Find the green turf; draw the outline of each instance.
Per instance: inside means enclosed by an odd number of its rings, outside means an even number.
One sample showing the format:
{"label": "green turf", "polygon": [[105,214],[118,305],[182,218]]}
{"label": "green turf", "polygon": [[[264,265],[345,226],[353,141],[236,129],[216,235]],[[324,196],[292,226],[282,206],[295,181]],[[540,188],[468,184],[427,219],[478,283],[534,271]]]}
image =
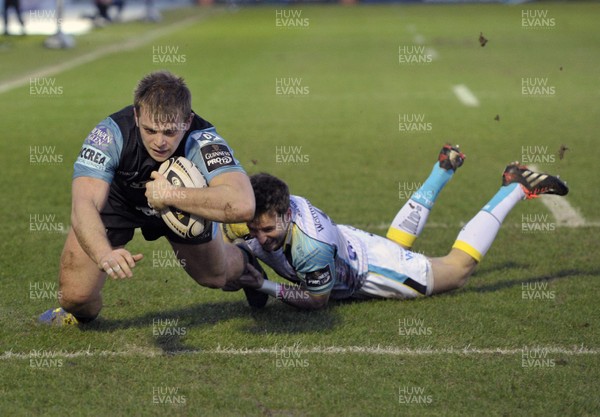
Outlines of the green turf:
{"label": "green turf", "polygon": [[[60,94],[32,94],[28,73],[116,43],[151,35],[158,27],[137,23],[104,28],[78,39],[78,49],[48,52],[40,47],[41,38],[12,38],[1,48],[0,84],[25,76],[24,84],[0,95],[4,139],[0,143],[3,171],[0,291],[0,415],[96,416],[169,415],[281,416],[374,415],[600,415],[597,293],[598,289],[597,232],[599,222],[595,149],[599,68],[598,3],[538,3],[518,6],[492,5],[331,7],[297,6],[308,27],[276,27],[276,7],[247,7],[235,13],[195,8],[168,13],[161,28],[197,17],[197,22],[124,52],[116,52],[89,63],[44,78],[60,88]],[[132,280],[106,283],[101,319],[83,329],[51,329],[35,325],[36,315],[53,306],[59,258],[69,220],[71,166],[86,135],[100,119],[130,103],[134,85],[143,74],[163,67],[185,76],[194,94],[193,109],[217,126],[249,173],[267,171],[286,179],[294,193],[304,195],[339,222],[352,224],[380,234],[404,201],[400,187],[424,181],[444,140],[460,143],[468,159],[441,195],[414,250],[435,256],[445,255],[463,223],[476,213],[496,191],[505,163],[522,158],[522,147],[542,147],[547,161],[538,165],[566,179],[572,191],[567,199],[591,225],[580,228],[553,227],[545,232],[524,233],[523,217],[550,214],[538,200],[519,204],[509,216],[490,252],[465,289],[450,294],[407,302],[383,301],[336,303],[320,312],[301,312],[272,300],[264,311],[250,312],[242,295],[200,288],[176,266],[158,267],[156,251],[168,250],[167,242],[147,243],[137,234],[129,247],[146,255]],[[427,64],[399,64],[399,47],[419,47],[414,35],[423,35],[424,46],[436,49],[439,58]],[[432,349],[433,354],[314,353],[315,348]],[[528,29],[521,24],[521,10],[542,10],[555,19],[555,27]],[[522,78],[546,79],[555,94],[535,98],[522,95]],[[423,115],[430,131],[399,132],[399,115]],[[481,100],[479,108],[464,107],[451,92],[455,84],[465,84]],[[155,64],[154,49],[176,47],[181,63]],[[276,95],[276,83],[282,79],[298,81],[306,94]],[[546,361],[523,367],[523,353],[537,347],[548,348]],[[294,149],[301,162],[281,163],[282,149]],[[463,355],[443,351],[466,348],[485,349],[487,353]],[[36,149],[55,163],[29,163]],[[163,335],[155,320],[169,320],[168,329],[179,334]],[[597,352],[583,355],[557,353],[578,347]],[[423,392],[419,403],[408,404],[408,393]],[[216,352],[226,348],[251,351],[247,355]],[[541,299],[523,298],[534,284]],[[161,404],[154,401],[155,389],[164,399],[180,404]],[[404,335],[402,322],[408,327],[427,334]],[[485,47],[478,46],[479,33],[490,39]],[[557,153],[561,144],[569,147],[562,160]],[[510,350],[509,354],[488,353],[497,349]],[[59,231],[34,231],[41,226]],[[282,359],[298,359],[293,366]]]}

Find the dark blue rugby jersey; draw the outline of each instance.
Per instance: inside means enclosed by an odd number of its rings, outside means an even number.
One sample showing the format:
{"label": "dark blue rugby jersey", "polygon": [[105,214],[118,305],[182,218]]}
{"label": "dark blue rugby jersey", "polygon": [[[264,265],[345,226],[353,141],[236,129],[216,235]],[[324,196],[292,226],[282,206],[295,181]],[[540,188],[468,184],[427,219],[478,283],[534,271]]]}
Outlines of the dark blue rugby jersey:
{"label": "dark blue rugby jersey", "polygon": [[[135,123],[133,106],[128,106],[100,122],[90,133],[85,140],[74,166],[73,178],[85,176],[103,180],[110,184],[109,200],[124,208],[136,208],[148,214],[148,204],[145,194],[145,185],[152,171],[158,170],[161,163],[152,159],[144,147],[139,130]],[[218,135],[213,125],[195,114],[189,128],[173,156],[183,156],[194,162],[209,184],[214,177],[225,172],[245,172],[234,156],[232,150],[224,139]]]}

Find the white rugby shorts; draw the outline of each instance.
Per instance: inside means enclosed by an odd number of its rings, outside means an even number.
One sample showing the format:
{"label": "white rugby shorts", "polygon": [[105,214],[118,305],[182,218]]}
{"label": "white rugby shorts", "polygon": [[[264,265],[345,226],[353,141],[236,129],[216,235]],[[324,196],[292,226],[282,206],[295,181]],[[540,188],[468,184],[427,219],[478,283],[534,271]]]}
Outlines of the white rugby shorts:
{"label": "white rugby shorts", "polygon": [[433,288],[433,274],[430,260],[425,256],[403,248],[396,243],[386,238],[357,230],[360,239],[367,251],[368,261],[368,270],[367,277],[362,287],[355,292],[353,297],[360,298],[384,298],[407,299],[431,295]]}

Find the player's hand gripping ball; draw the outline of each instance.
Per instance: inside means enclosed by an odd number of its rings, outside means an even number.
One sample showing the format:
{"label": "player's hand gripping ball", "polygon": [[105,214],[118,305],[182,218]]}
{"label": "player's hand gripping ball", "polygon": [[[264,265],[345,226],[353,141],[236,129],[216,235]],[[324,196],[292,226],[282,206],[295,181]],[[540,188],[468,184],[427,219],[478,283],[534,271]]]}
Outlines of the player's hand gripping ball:
{"label": "player's hand gripping ball", "polygon": [[[183,157],[173,157],[163,162],[159,168],[158,172],[164,176],[174,187],[203,188],[207,186],[205,178],[195,165],[190,161]],[[174,207],[168,207],[160,212],[161,217],[168,227],[179,236],[183,238],[193,238],[201,235],[211,223],[200,217],[180,210]]]}

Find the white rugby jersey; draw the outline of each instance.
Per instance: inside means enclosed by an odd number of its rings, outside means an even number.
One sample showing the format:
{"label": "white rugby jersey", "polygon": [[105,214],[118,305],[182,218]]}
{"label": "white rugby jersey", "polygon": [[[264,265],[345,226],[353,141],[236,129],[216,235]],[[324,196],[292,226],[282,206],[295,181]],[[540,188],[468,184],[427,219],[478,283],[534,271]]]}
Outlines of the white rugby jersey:
{"label": "white rugby jersey", "polygon": [[281,276],[301,285],[314,294],[323,294],[331,291],[330,297],[334,299],[348,298],[361,286],[366,278],[368,266],[367,252],[357,234],[364,233],[349,226],[337,225],[322,211],[314,206],[307,200],[301,197],[292,195],[290,199],[291,219],[287,234],[282,248],[274,252],[264,251],[257,239],[251,239],[247,242],[255,255]]}

